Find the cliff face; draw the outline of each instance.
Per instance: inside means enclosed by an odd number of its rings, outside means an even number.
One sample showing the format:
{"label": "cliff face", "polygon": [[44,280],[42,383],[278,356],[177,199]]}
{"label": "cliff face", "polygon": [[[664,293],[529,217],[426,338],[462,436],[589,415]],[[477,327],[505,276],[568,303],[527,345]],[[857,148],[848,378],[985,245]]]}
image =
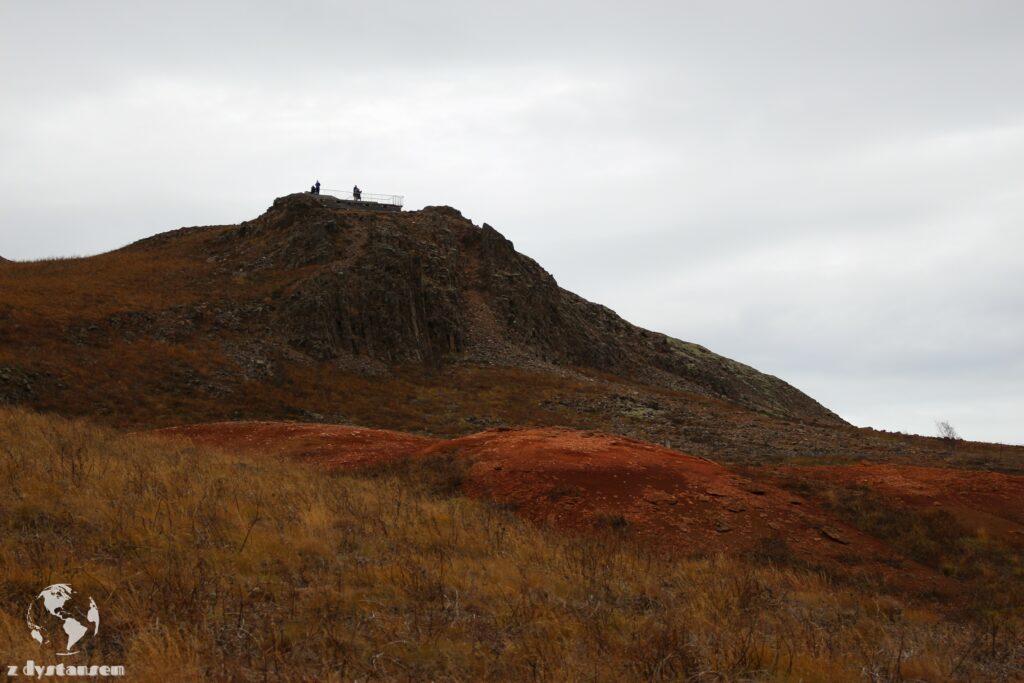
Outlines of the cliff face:
{"label": "cliff face", "polygon": [[[483,362],[491,365],[577,367],[601,371],[668,388],[688,391],[727,400],[758,411],[813,421],[841,422],[834,414],[784,382],[700,347],[631,325],[610,310],[560,288],[553,277],[487,223],[478,228],[450,207],[429,207],[417,212],[379,213],[327,208],[313,195],[299,194],[280,198],[260,218],[212,233],[206,247],[220,277],[243,277],[276,283],[264,305],[247,318],[247,326],[296,352],[317,360],[342,359],[390,364],[412,362],[434,367],[453,362]],[[129,248],[154,248],[152,239]]]}

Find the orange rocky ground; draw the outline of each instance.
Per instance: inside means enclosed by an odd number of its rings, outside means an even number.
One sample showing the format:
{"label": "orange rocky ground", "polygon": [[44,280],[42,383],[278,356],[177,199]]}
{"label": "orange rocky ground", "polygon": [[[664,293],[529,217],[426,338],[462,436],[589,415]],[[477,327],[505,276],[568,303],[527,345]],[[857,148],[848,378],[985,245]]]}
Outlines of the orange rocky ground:
{"label": "orange rocky ground", "polygon": [[343,426],[280,422],[235,422],[196,425],[158,430],[155,434],[186,437],[197,443],[249,454],[284,456],[334,469],[393,463],[403,459],[452,454],[467,458],[468,470],[462,490],[468,495],[505,504],[535,522],[580,532],[597,528],[628,529],[640,540],[666,550],[685,554],[778,552],[781,547],[794,559],[815,565],[842,569],[843,573],[875,578],[897,589],[944,593],[952,589],[948,579],[899,555],[884,543],[832,518],[814,503],[770,484],[751,479],[706,459],[614,435],[557,428],[488,431],[448,441],[396,432]]}

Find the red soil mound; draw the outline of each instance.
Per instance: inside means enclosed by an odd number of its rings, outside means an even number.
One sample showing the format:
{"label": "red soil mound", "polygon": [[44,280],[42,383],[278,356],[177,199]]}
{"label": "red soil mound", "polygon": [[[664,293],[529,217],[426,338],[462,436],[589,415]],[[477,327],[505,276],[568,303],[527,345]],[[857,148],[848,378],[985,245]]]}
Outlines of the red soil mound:
{"label": "red soil mound", "polygon": [[332,468],[348,468],[451,453],[468,458],[471,463],[464,487],[465,494],[508,504],[533,521],[571,530],[629,529],[638,539],[666,550],[688,554],[723,552],[732,554],[763,553],[778,559],[794,559],[827,566],[842,566],[846,572],[872,575],[902,589],[943,591],[949,581],[897,554],[882,542],[828,517],[814,504],[774,486],[754,481],[711,461],[619,436],[554,428],[488,431],[452,440],[431,439],[397,432],[315,424],[259,422],[255,423],[217,423],[159,430],[157,434],[186,436],[196,442],[235,451],[288,456]]}
{"label": "red soil mound", "polygon": [[471,496],[509,503],[532,520],[564,528],[584,530],[602,526],[627,526],[640,538],[656,546],[683,553],[790,554],[795,559],[826,565],[840,564],[853,573],[867,572],[905,588],[942,590],[948,583],[929,570],[901,557],[881,542],[827,516],[812,503],[776,487],[748,479],[716,463],[665,448],[612,435],[557,429],[533,429],[509,431],[489,431],[440,443],[425,452],[454,451],[471,457],[474,461],[465,489]]}

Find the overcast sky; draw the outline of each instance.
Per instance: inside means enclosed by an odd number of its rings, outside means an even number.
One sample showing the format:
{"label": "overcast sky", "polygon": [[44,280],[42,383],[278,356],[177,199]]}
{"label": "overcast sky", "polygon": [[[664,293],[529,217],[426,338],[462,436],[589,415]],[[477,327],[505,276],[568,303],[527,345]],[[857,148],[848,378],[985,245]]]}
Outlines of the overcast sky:
{"label": "overcast sky", "polygon": [[240,222],[262,213],[274,198],[312,184],[405,195],[407,208],[449,204],[477,223],[489,222],[553,274],[562,286],[611,307],[631,322],[700,344],[789,381],[855,424],[932,435],[936,420],[949,420],[965,438],[1024,443],[1024,2],[838,2],[469,2],[80,2],[0,0],[0,256],[17,259],[98,253],[176,226]]}

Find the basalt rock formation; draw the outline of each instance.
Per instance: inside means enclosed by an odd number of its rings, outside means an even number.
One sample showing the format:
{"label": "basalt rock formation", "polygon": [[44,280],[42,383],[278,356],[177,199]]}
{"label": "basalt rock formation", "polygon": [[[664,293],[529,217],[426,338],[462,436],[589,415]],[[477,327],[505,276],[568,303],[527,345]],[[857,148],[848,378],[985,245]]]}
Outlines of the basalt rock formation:
{"label": "basalt rock formation", "polygon": [[530,362],[591,369],[728,400],[764,412],[819,421],[839,421],[834,414],[783,381],[689,343],[631,325],[607,308],[587,301],[559,287],[554,278],[487,223],[478,228],[452,207],[432,207],[402,214],[326,208],[314,195],[300,194],[279,198],[263,216],[210,237],[209,254],[226,272],[255,274],[267,270],[293,273],[288,282],[274,291],[262,321],[295,351],[320,360],[360,356],[388,363],[410,361],[432,365],[465,359],[512,364]]}

